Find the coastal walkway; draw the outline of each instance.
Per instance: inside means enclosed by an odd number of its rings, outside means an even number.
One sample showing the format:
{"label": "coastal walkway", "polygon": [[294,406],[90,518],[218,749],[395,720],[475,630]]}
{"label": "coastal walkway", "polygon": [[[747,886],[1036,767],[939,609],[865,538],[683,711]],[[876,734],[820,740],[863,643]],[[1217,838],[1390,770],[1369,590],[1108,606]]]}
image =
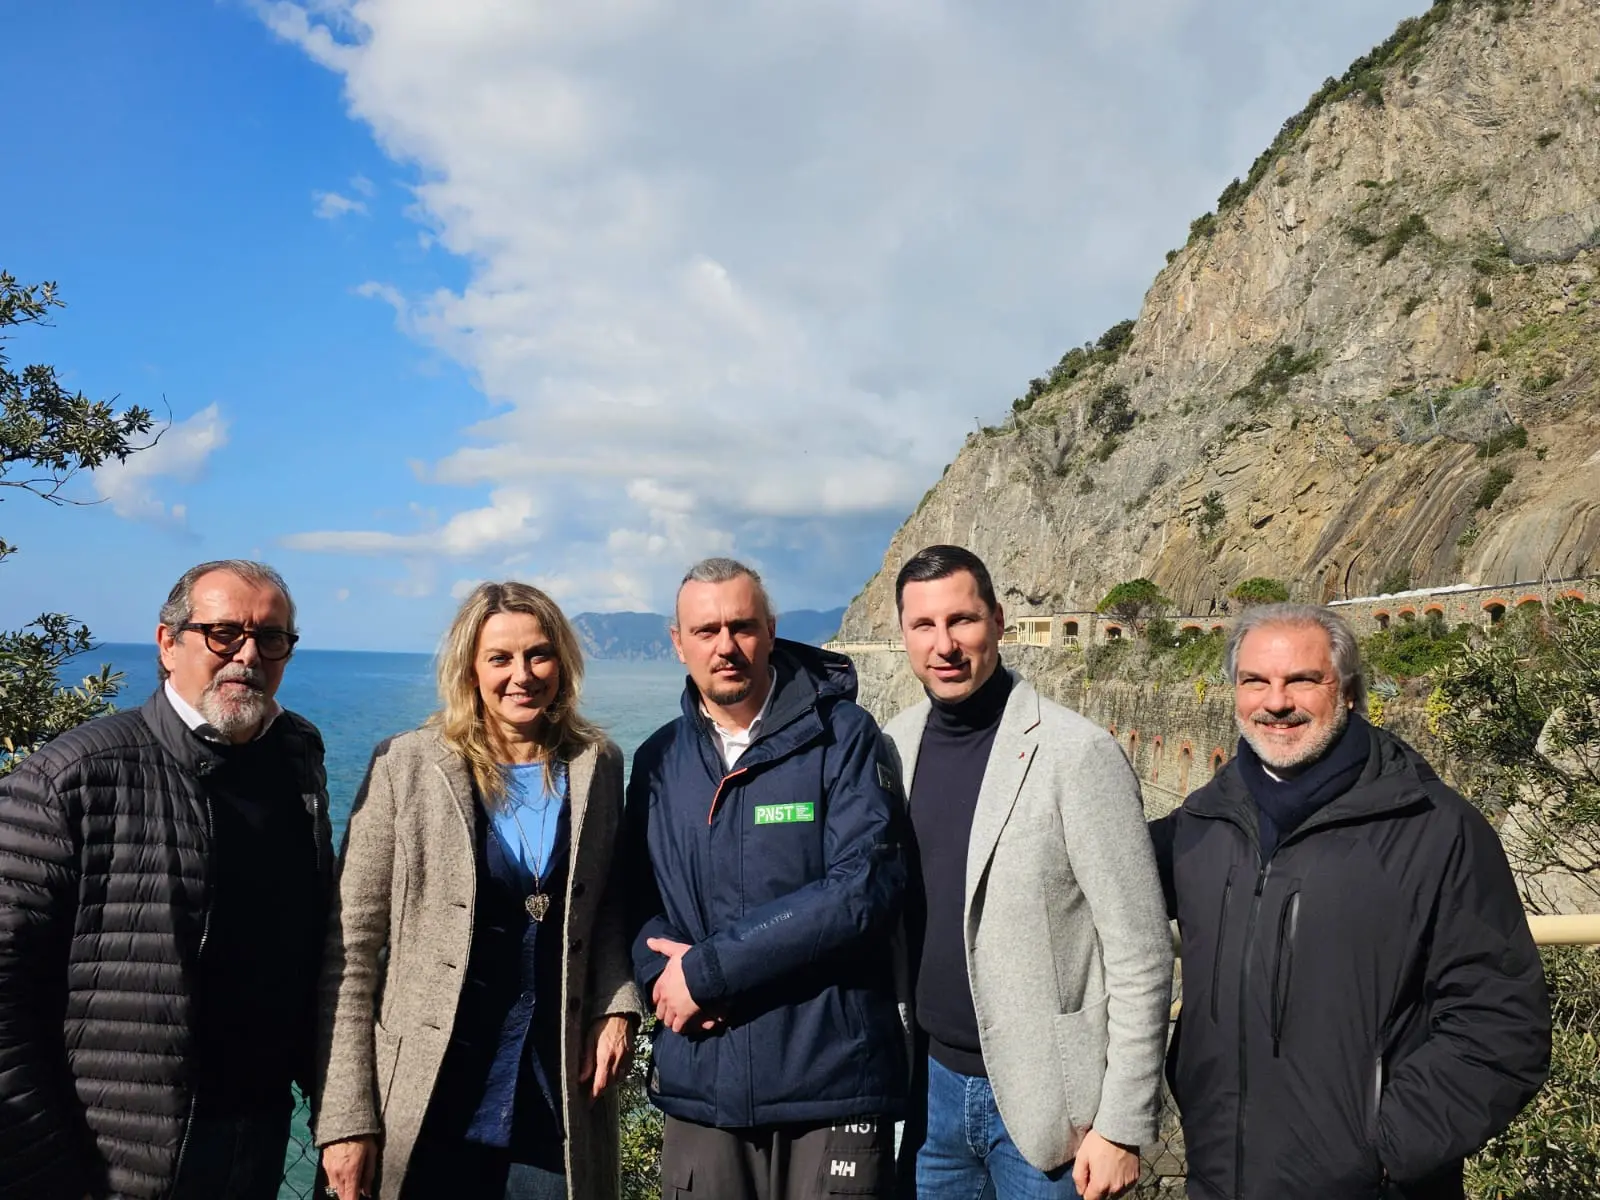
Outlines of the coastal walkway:
{"label": "coastal walkway", "polygon": [[[1412,589],[1395,593],[1327,601],[1328,605],[1346,617],[1360,636],[1388,628],[1393,623],[1438,617],[1450,625],[1469,623],[1491,627],[1515,609],[1535,605],[1546,606],[1565,598],[1583,601],[1600,597],[1600,574],[1567,578],[1490,584],[1466,583]],[[1023,615],[1008,624],[1002,643],[1071,649],[1133,636],[1127,622],[1112,615],[1089,611],[1072,611],[1046,615]],[[1215,609],[1204,614],[1190,613],[1162,614],[1179,636],[1196,636],[1229,630],[1237,613]],[[904,651],[903,642],[896,640],[840,640],[827,643],[825,648],[847,654]]]}

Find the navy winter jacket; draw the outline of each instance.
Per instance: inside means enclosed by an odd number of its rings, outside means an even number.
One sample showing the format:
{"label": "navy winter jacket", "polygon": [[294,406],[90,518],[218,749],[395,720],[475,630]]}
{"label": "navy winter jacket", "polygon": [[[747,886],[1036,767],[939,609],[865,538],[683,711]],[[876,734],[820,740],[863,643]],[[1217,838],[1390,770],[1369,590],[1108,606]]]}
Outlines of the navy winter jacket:
{"label": "navy winter jacket", "polygon": [[717,1033],[655,1031],[649,1095],[670,1116],[723,1128],[900,1115],[908,1084],[905,1033],[895,996],[892,944],[906,881],[904,810],[900,784],[875,721],[855,703],[855,668],[842,656],[780,639],[774,649],[775,694],[757,738],[727,773],[693,684],[686,687],[682,716],[657,731],[635,754],[627,798],[628,842],[636,900],[634,958],[637,979],[648,996],[666,961],[645,944],[659,936],[693,944],[682,961],[689,990],[703,1009],[727,1017]]}

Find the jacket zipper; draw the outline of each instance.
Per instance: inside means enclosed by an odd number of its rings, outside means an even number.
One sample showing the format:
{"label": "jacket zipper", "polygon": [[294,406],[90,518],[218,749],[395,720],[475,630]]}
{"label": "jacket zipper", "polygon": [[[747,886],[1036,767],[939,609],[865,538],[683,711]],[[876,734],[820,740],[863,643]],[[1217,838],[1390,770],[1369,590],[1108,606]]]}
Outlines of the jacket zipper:
{"label": "jacket zipper", "polygon": [[[207,848],[207,876],[206,905],[196,962],[202,960],[208,939],[212,912],[212,896],[209,876],[210,854],[210,845],[214,838],[214,816],[210,794],[204,792],[205,805]],[[182,1169],[194,1122],[198,1093],[196,1088],[191,1095],[173,1176],[174,1189],[181,1178]]]}
{"label": "jacket zipper", "polygon": [[1219,991],[1228,915],[1235,872],[1236,868],[1230,868],[1226,881],[1220,909],[1217,942],[1215,950],[1210,999],[1210,1014],[1213,1024],[1219,1020]]}
{"label": "jacket zipper", "polygon": [[1242,1200],[1245,1150],[1245,1121],[1248,1079],[1247,1060],[1247,1007],[1248,983],[1255,931],[1263,891],[1271,869],[1270,859],[1259,869],[1246,926],[1238,1004],[1239,1088],[1236,1139],[1235,1174],[1235,1200]]}
{"label": "jacket zipper", "polygon": [[1300,895],[1297,890],[1290,895],[1280,913],[1277,952],[1274,969],[1273,990],[1272,1027],[1273,1057],[1280,1057],[1281,1042],[1286,1025],[1288,994],[1291,986]]}

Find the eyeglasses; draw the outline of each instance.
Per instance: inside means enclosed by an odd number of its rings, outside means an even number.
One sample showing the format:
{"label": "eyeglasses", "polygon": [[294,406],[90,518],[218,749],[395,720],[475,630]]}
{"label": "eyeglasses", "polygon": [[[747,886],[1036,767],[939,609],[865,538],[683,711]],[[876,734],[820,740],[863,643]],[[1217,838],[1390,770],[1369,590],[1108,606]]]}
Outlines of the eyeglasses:
{"label": "eyeglasses", "polygon": [[282,629],[269,627],[250,629],[237,623],[216,622],[212,623],[188,623],[180,626],[180,631],[192,631],[202,634],[210,651],[224,658],[237,653],[247,639],[254,639],[260,657],[267,661],[280,661],[289,657],[300,635]]}

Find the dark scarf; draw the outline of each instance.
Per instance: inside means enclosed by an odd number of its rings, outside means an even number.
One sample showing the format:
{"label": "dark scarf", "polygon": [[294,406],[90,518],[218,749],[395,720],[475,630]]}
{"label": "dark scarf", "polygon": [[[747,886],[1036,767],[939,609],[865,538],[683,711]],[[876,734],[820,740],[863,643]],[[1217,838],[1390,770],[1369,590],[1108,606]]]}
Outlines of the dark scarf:
{"label": "dark scarf", "polygon": [[1242,736],[1238,743],[1237,758],[1242,778],[1258,810],[1261,861],[1269,859],[1278,844],[1317,811],[1349,789],[1360,776],[1370,756],[1370,726],[1362,716],[1351,711],[1345,731],[1322,758],[1293,778],[1278,780],[1269,776],[1261,760]]}

